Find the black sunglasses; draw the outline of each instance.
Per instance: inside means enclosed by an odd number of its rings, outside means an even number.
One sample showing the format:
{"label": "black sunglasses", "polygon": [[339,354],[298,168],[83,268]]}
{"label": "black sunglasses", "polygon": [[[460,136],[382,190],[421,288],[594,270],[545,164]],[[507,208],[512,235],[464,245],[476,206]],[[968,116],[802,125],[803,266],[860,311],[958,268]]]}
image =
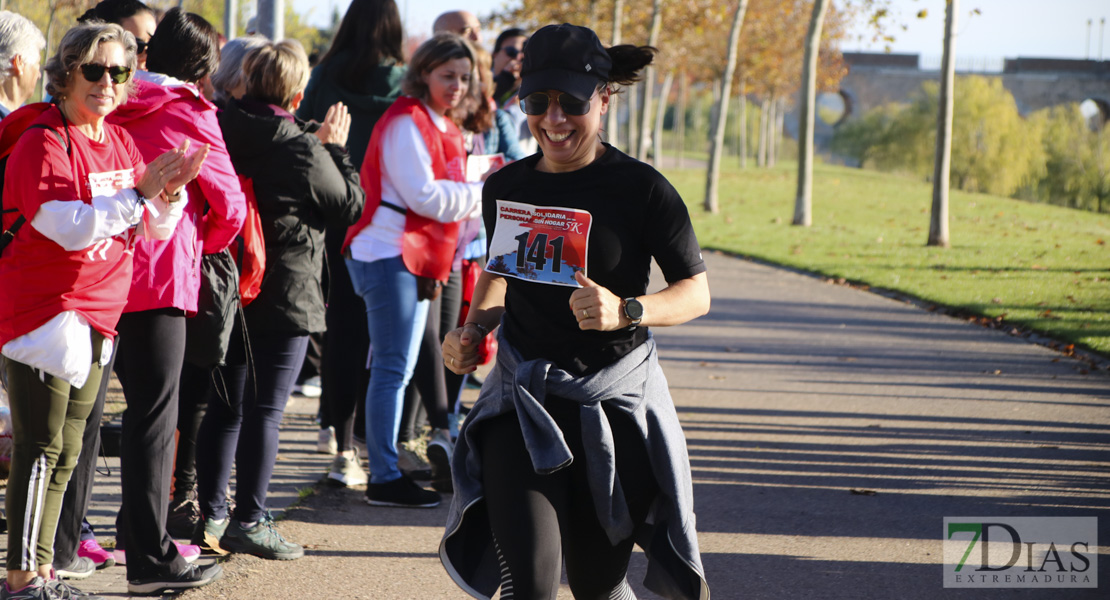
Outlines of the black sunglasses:
{"label": "black sunglasses", "polygon": [[136,38],[137,48],[136,53],[141,54],[145,52],[147,48],[149,42],[137,39]]}
{"label": "black sunglasses", "polygon": [[[520,100],[520,109],[527,115],[535,116],[544,115],[548,110],[550,103],[550,96],[545,92],[535,92]],[[591,105],[590,100],[582,101],[567,93],[559,93],[557,101],[563,112],[570,116],[580,116],[588,113]]]}
{"label": "black sunglasses", "polygon": [[500,49],[511,59],[515,59],[524,51],[514,46],[505,46]]}
{"label": "black sunglasses", "polygon": [[79,66],[84,78],[89,82],[95,83],[100,81],[103,77],[105,72],[107,71],[112,82],[116,84],[122,84],[127,82],[131,76],[131,68],[127,66],[116,66],[108,67],[104,65],[90,63]]}

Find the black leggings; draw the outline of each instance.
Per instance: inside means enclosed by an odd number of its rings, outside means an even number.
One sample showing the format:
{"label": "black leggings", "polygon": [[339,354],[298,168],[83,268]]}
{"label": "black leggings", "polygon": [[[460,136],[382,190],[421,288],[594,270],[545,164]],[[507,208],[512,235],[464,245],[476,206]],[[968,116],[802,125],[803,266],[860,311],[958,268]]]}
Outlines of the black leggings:
{"label": "black leggings", "polygon": [[[633,539],[626,539],[613,546],[599,523],[588,484],[577,404],[562,399],[547,397],[546,408],[559,425],[575,458],[570,466],[552,474],[539,476],[533,469],[515,413],[500,416],[483,423],[480,435],[483,481],[488,515],[502,565],[501,599],[555,599],[559,588],[561,559],[565,559],[569,585],[576,600],[634,598],[625,578],[633,544]],[[627,415],[606,409],[617,450],[617,471],[634,523],[642,524],[658,491],[642,437]]]}

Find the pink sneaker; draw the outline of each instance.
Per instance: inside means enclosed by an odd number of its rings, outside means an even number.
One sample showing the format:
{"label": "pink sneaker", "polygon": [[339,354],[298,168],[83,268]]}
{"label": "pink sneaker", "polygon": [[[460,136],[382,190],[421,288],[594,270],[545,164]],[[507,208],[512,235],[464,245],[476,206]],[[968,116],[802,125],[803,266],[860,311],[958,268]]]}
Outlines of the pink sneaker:
{"label": "pink sneaker", "polygon": [[80,542],[77,554],[80,557],[85,557],[90,559],[96,566],[97,570],[114,566],[116,563],[111,553],[103,549],[95,539],[87,539]]}
{"label": "pink sneaker", "polygon": [[[199,546],[190,544],[184,544],[174,541],[175,546],[184,559],[189,563],[195,562],[201,554],[201,550]],[[112,553],[116,564],[122,565],[126,565],[126,557],[125,550],[117,545],[116,549]]]}
{"label": "pink sneaker", "polygon": [[187,562],[191,563],[197,560],[197,559],[201,554],[201,550],[198,545],[188,544],[183,544],[175,541],[174,543],[178,551]]}

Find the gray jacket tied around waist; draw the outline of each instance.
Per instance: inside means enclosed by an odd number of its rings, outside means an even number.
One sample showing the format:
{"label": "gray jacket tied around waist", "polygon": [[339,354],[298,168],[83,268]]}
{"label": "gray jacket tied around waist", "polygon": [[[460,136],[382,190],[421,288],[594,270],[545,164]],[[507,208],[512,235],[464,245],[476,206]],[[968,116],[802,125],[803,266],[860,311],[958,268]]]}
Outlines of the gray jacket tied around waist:
{"label": "gray jacket tied around waist", "polygon": [[[441,562],[458,585],[476,598],[490,598],[500,585],[501,573],[483,499],[481,460],[478,451],[483,420],[507,413],[516,413],[535,472],[550,474],[570,465],[574,459],[559,427],[543,407],[547,394],[579,403],[586,469],[599,520],[612,543],[633,537],[649,559],[644,585],[665,598],[709,600],[696,536],[691,475],[685,439],[657,356],[655,340],[651,337],[618,361],[593,374],[577,377],[542,359],[526,361],[500,336],[497,360],[461,430],[451,464],[455,491],[440,549]],[[617,473],[612,431],[601,401],[629,415],[642,434],[660,492],[645,523],[637,525],[631,519]]]}

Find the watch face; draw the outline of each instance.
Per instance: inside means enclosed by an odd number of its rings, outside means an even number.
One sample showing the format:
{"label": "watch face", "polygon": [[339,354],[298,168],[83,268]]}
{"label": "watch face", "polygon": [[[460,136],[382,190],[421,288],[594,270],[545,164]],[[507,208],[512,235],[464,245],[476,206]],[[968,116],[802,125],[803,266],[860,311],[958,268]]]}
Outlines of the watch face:
{"label": "watch face", "polygon": [[627,317],[633,321],[637,321],[641,319],[643,315],[643,306],[639,301],[633,298],[625,299],[625,306],[624,310]]}

